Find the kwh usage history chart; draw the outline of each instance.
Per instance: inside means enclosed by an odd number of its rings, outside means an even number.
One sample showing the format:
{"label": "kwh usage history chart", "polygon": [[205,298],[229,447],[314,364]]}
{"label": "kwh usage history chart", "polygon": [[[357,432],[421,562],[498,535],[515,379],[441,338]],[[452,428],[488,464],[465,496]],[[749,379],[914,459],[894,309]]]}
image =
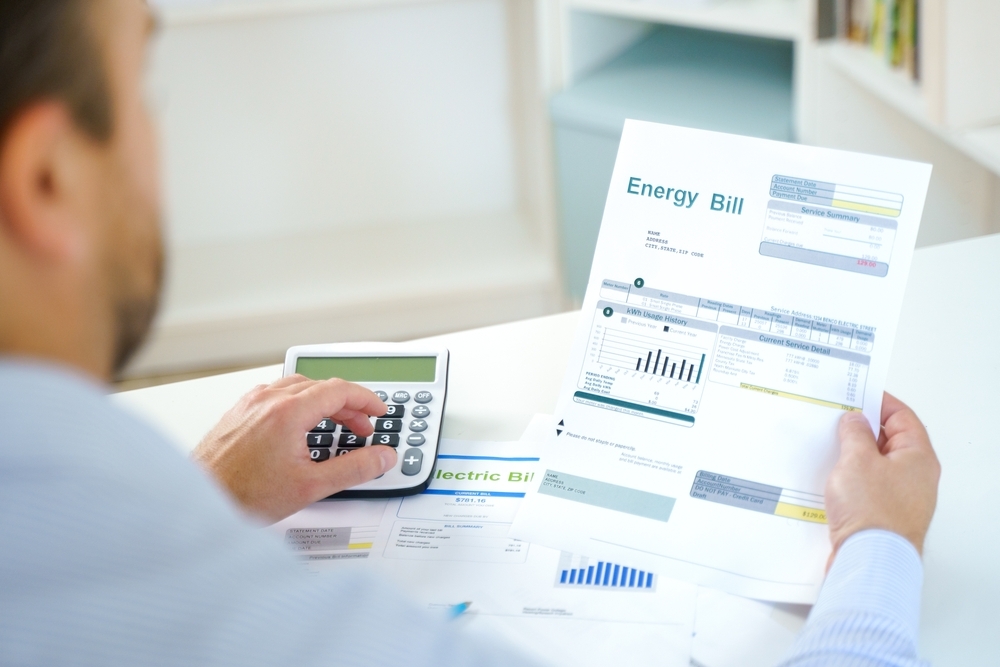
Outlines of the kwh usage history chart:
{"label": "kwh usage history chart", "polygon": [[609,301],[601,300],[598,304],[593,323],[587,358],[580,375],[578,389],[574,396],[576,402],[687,426],[693,425],[707,375],[707,361],[712,349],[718,328],[716,324],[664,314]]}

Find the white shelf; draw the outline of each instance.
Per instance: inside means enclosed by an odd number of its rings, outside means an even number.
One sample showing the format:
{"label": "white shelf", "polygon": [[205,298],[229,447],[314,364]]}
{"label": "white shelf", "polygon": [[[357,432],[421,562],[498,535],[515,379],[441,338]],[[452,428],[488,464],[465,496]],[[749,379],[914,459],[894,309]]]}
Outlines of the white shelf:
{"label": "white shelf", "polygon": [[241,241],[174,249],[162,313],[150,344],[129,370],[129,376],[277,359],[292,344],[370,339],[401,340],[558,312],[563,305],[555,261],[512,215],[495,218],[420,225],[333,230],[318,234]]}
{"label": "white shelf", "polygon": [[568,8],[619,17],[755,36],[795,41],[808,39],[812,36],[813,24],[812,0],[721,0],[699,3],[682,0],[565,0]]}
{"label": "white shelf", "polygon": [[919,86],[904,73],[890,68],[885,61],[863,46],[838,41],[820,46],[819,51],[834,68],[876,97],[923,128],[995,173],[1000,174],[1000,126],[963,131],[946,128],[932,120],[928,111],[928,106]]}

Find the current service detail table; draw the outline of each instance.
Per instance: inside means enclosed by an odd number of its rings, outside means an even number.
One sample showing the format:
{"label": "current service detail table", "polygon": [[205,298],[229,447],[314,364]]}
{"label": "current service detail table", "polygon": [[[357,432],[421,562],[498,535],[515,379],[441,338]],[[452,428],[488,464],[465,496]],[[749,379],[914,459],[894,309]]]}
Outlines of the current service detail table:
{"label": "current service detail table", "polygon": [[[921,656],[938,665],[993,665],[1000,654],[1000,636],[995,632],[1000,610],[1000,503],[995,503],[996,471],[1000,470],[1000,429],[995,422],[1000,393],[1000,351],[995,332],[1000,329],[1000,234],[917,250],[915,256],[887,387],[914,408],[929,430],[943,468],[938,509],[925,546],[925,576],[921,638]],[[452,356],[448,407],[443,430],[444,437],[468,440],[516,441],[534,413],[552,413],[567,362],[569,343],[579,319],[577,312],[427,339],[450,348]],[[151,422],[189,451],[244,392],[282,375],[278,365],[115,395],[114,399]],[[696,394],[701,358],[696,348],[677,350],[630,335],[619,321],[608,329],[623,337],[628,353],[619,358],[597,351],[594,364],[624,364],[658,375],[683,372]],[[724,624],[701,618],[695,631],[718,635],[696,637],[693,662],[708,667],[760,663],[746,654],[749,650],[779,656],[785,646],[742,646],[740,637],[752,637],[754,632],[726,633]],[[764,328],[780,338],[794,334],[795,318],[754,318],[754,304],[716,304],[702,301],[703,295],[691,295],[676,308],[716,309],[719,326],[735,329],[729,335],[738,341],[737,330]],[[867,206],[891,207],[885,194],[858,193],[843,189],[820,193],[848,215],[864,214]],[[817,331],[803,336],[860,356],[865,352],[865,331]],[[779,511],[781,503],[804,504],[773,489],[763,489]],[[626,300],[657,298],[651,287],[649,293],[626,295]],[[703,655],[698,646],[725,647]]]}

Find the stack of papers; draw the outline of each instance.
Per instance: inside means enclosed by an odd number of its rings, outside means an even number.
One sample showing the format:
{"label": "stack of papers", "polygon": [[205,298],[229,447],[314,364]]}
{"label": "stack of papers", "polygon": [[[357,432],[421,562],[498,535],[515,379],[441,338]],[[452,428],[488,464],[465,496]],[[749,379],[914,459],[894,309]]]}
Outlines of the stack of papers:
{"label": "stack of papers", "polygon": [[272,527],[314,572],[347,567],[364,567],[395,582],[402,593],[445,617],[454,605],[471,601],[470,609],[457,619],[469,632],[506,640],[542,662],[552,664],[650,664],[685,667],[689,664],[698,591],[693,585],[659,577],[656,573],[639,570],[626,562],[590,559],[509,538],[507,533],[528,487],[537,475],[538,446],[534,444],[444,441],[430,488],[421,494],[400,499],[317,503]]}

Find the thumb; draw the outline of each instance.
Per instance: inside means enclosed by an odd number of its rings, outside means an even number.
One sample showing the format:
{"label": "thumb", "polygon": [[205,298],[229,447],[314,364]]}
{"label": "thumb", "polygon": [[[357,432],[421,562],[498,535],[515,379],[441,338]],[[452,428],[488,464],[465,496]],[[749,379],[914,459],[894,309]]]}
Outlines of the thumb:
{"label": "thumb", "polygon": [[345,455],[334,458],[329,461],[327,469],[323,473],[328,483],[327,496],[376,478],[388,471],[395,465],[397,458],[395,450],[385,446],[372,446],[360,448]]}
{"label": "thumb", "polygon": [[847,412],[841,419],[839,423],[839,437],[841,449],[841,457],[848,455],[865,456],[878,452],[878,446],[870,424],[861,412]]}

